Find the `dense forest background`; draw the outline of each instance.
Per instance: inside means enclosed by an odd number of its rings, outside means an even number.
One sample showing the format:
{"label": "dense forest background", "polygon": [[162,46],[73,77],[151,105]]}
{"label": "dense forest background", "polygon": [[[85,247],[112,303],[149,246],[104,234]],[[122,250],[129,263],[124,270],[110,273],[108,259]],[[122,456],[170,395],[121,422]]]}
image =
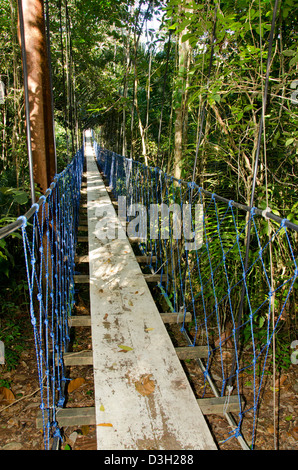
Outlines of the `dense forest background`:
{"label": "dense forest background", "polygon": [[[274,0],[227,0],[223,2],[180,0],[159,1],[105,0],[51,0],[48,10],[54,104],[57,161],[59,172],[65,167],[81,144],[83,128],[93,128],[102,144],[119,153],[161,168],[166,172],[184,180],[191,180],[196,156],[195,181],[205,189],[249,206],[261,115],[268,53],[268,44]],[[296,0],[284,0],[279,3],[272,52],[268,97],[256,184],[255,206],[264,209],[269,206],[274,213],[298,223],[297,177],[298,145],[297,115],[298,63],[298,5]],[[17,0],[0,0],[0,78],[4,92],[0,105],[0,226],[4,226],[26,211],[31,205],[26,137],[22,64],[18,33]],[[26,287],[10,274],[16,269],[19,233],[0,241],[0,272],[11,288],[21,290]]]}

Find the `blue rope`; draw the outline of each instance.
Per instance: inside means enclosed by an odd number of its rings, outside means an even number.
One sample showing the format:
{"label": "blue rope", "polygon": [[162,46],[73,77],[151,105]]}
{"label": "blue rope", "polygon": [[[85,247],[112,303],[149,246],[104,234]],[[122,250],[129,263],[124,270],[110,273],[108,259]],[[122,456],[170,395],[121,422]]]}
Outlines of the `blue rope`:
{"label": "blue rope", "polygon": [[63,355],[67,350],[70,337],[69,333],[68,318],[71,314],[74,301],[74,261],[80,197],[80,191],[84,154],[81,148],[63,172],[56,176],[50,190],[46,196],[41,196],[38,203],[34,204],[35,212],[30,225],[25,217],[21,217],[24,254],[29,292],[30,315],[34,335],[41,403],[40,407],[42,415],[44,440],[45,449],[49,449],[51,438],[59,436],[60,431],[56,417],[57,408],[63,407],[65,402],[65,395],[64,386],[66,381]]}

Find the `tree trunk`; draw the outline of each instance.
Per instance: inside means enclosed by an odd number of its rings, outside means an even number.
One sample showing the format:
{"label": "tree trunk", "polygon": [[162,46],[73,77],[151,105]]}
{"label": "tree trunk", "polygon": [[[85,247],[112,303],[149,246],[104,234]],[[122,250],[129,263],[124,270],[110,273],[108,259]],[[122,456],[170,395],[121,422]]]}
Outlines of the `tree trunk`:
{"label": "tree trunk", "polygon": [[[174,160],[174,175],[177,179],[181,179],[182,161],[186,142],[188,117],[187,106],[187,100],[188,74],[189,70],[191,46],[188,40],[183,42],[182,41],[182,37],[188,32],[187,28],[179,33],[178,56],[178,85],[177,96],[175,106],[175,112],[176,116],[175,121],[175,137]],[[182,18],[183,16],[183,11],[181,6],[180,8]],[[186,11],[189,11],[188,7]]]}
{"label": "tree trunk", "polygon": [[22,2],[24,22],[24,28],[26,52],[28,76],[29,108],[31,132],[31,138],[34,178],[35,182],[44,193],[49,186],[56,172],[55,149],[54,133],[52,115],[52,103],[50,85],[51,81],[50,76],[46,38],[45,32],[44,7],[42,0],[19,0]]}

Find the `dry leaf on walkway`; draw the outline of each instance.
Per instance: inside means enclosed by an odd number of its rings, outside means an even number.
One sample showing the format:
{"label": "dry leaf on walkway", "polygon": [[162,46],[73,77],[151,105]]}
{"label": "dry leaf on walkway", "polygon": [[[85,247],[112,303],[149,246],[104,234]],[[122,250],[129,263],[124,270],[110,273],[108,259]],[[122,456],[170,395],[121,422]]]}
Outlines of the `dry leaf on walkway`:
{"label": "dry leaf on walkway", "polygon": [[135,387],[136,389],[141,395],[146,396],[151,394],[155,390],[155,386],[154,381],[149,378],[153,375],[152,374],[148,374],[142,376],[139,381],[135,382]]}
{"label": "dry leaf on walkway", "polygon": [[120,352],[124,352],[131,351],[134,349],[128,346],[122,345],[121,344],[117,346],[123,351]]}
{"label": "dry leaf on walkway", "polygon": [[68,393],[72,393],[75,390],[81,387],[86,381],[84,378],[80,377],[81,378],[77,378],[70,381],[68,385]]}

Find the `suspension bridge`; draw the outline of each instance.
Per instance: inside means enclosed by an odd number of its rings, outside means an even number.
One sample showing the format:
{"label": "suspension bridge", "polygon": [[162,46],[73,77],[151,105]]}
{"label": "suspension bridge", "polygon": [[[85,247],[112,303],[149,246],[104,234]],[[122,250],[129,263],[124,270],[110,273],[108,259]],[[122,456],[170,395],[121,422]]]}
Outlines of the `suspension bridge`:
{"label": "suspension bridge", "polygon": [[[65,426],[91,424],[96,426],[98,450],[215,450],[217,445],[206,421],[207,414],[222,414],[231,428],[224,440],[237,439],[244,450],[254,448],[261,393],[266,384],[276,334],[291,309],[292,294],[297,284],[297,225],[266,210],[244,205],[205,190],[192,181],[178,180],[164,172],[106,149],[92,131],[85,131],[82,147],[65,169],[55,177],[51,185],[27,213],[0,230],[0,239],[21,230],[28,286],[31,322],[35,345],[40,392],[40,408],[36,423],[43,431],[45,449],[59,449]],[[68,402],[69,367],[93,365],[95,397],[94,408],[71,408]],[[71,329],[80,326],[91,327],[92,350],[72,352]],[[75,309],[77,291],[82,284],[89,286],[90,315],[78,316]],[[183,367],[183,362],[195,361],[201,372],[202,387],[195,393]],[[243,376],[250,374],[253,392],[248,403],[243,398]],[[272,21],[263,109],[265,113],[274,21]],[[169,334],[169,325],[175,325],[184,341],[183,346],[175,345]],[[256,164],[261,141],[263,120],[261,116]],[[243,433],[243,426],[248,420],[249,432]],[[26,111],[29,108],[25,80]],[[201,137],[204,118],[203,108],[200,132]],[[88,195],[85,203],[81,198],[84,192]],[[27,132],[31,129],[28,115]]]}
{"label": "suspension bridge", "polygon": [[[152,168],[102,148],[90,133],[85,132],[84,145],[64,171],[56,177],[48,190],[28,212],[1,231],[1,238],[17,230],[22,231],[30,301],[30,313],[35,343],[41,402],[36,424],[43,429],[45,449],[54,448],[61,440],[63,427],[69,425],[96,424],[98,449],[217,449],[205,419],[206,414],[219,413],[227,418],[231,428],[229,439],[236,438],[245,450],[253,444],[259,401],[274,335],[288,309],[298,272],[295,245],[298,226],[267,211],[247,207],[203,190],[194,184],[176,180],[157,168]],[[95,406],[88,408],[71,408],[67,403],[68,367],[93,364],[95,396]],[[81,325],[91,326],[93,351],[71,352],[71,329]],[[270,274],[269,253],[277,244],[282,245],[286,254],[286,269],[279,285]],[[202,372],[202,398],[195,396],[181,363],[190,359],[196,361]],[[82,283],[90,285],[90,316],[76,316],[74,310],[76,288]],[[253,378],[253,401],[247,404],[242,397],[241,375],[248,370]],[[175,323],[186,340],[184,347],[174,347],[165,325]],[[254,246],[250,253],[249,264],[245,267],[245,239],[249,223]],[[252,416],[250,444],[244,439],[241,429],[246,415]],[[268,224],[269,219],[274,225],[263,244],[259,235]],[[212,376],[214,364],[221,375],[219,389]],[[179,225],[179,210],[188,219],[187,231],[183,223]],[[77,256],[77,244],[86,246],[86,254]],[[261,321],[266,323],[265,334],[260,339],[259,326]],[[82,264],[89,265],[89,274],[79,274]],[[268,287],[255,295],[256,286],[262,282]],[[211,387],[213,397],[204,398],[207,386]],[[87,191],[87,203],[81,201],[81,191]],[[250,349],[248,357],[243,354],[243,343]],[[162,208],[176,209],[172,214],[162,212]],[[152,208],[160,209],[158,218]],[[137,217],[141,213],[150,217]]]}

